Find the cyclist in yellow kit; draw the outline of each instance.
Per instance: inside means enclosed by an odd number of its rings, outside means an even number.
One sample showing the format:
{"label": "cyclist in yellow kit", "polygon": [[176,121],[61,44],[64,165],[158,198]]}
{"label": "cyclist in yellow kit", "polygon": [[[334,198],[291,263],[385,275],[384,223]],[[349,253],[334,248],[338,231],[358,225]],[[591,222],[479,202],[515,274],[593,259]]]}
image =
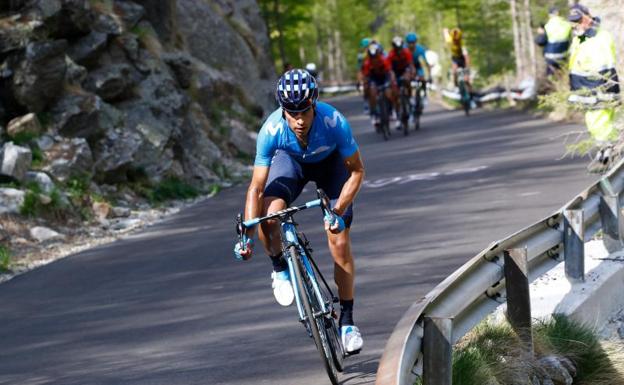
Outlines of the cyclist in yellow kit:
{"label": "cyclist in yellow kit", "polygon": [[462,37],[462,31],[458,28],[454,28],[449,31],[446,27],[443,31],[445,41],[451,53],[452,66],[453,80],[455,85],[457,85],[457,73],[459,68],[463,68],[464,80],[469,93],[472,94],[472,87],[470,83],[469,74],[470,59],[468,53],[468,52],[463,44]]}

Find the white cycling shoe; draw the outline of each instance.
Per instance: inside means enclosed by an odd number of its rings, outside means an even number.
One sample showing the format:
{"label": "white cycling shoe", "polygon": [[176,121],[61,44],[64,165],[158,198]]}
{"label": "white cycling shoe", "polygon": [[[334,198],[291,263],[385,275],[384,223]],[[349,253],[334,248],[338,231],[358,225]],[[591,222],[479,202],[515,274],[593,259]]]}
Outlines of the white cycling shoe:
{"label": "white cycling shoe", "polygon": [[341,326],[341,337],[343,346],[347,354],[357,354],[361,349],[363,345],[363,340],[360,332],[358,327],[351,325],[346,326]]}
{"label": "white cycling shoe", "polygon": [[277,272],[273,271],[271,275],[272,281],[272,287],[274,296],[276,300],[280,305],[285,306],[289,306],[293,303],[294,299],[294,294],[290,278],[289,272],[290,271],[286,270],[281,272]]}

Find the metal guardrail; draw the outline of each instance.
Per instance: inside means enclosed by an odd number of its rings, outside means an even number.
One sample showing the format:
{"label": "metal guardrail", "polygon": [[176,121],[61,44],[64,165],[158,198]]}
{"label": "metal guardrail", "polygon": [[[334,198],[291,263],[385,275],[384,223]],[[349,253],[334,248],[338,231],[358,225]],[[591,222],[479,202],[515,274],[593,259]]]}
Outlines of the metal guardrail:
{"label": "metal guardrail", "polygon": [[553,214],[530,226],[502,240],[493,243],[457,270],[425,296],[413,303],[397,324],[386,345],[377,373],[376,385],[413,385],[419,375],[425,385],[450,385],[452,380],[452,346],[462,337],[502,303],[507,302],[507,318],[529,349],[532,349],[531,318],[529,283],[565,260],[565,271],[570,280],[584,280],[584,242],[590,239],[601,229],[605,236],[621,242],[624,229],[624,217],[621,213],[619,196],[624,188],[624,159],[608,173]]}

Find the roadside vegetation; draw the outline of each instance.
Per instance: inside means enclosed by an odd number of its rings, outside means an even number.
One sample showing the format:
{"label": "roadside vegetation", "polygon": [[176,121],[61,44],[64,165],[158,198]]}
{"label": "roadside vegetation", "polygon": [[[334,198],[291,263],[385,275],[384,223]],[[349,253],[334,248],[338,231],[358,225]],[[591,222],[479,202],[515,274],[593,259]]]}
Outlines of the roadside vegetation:
{"label": "roadside vegetation", "polygon": [[[545,377],[549,371],[544,369],[543,358],[548,357],[557,357],[565,368],[565,363],[572,364],[569,371],[575,385],[605,385],[624,384],[624,348],[619,344],[599,340],[595,331],[589,327],[578,323],[563,315],[555,315],[550,320],[536,321],[533,327],[534,355],[529,354],[509,324],[505,323],[500,324],[484,321],[476,327],[457,344],[453,353],[453,384],[462,385],[507,385],[546,384]],[[554,384],[560,384],[553,377]]]}
{"label": "roadside vegetation", "polygon": [[0,273],[9,271],[10,270],[11,258],[11,253],[8,247],[3,245],[0,245]]}
{"label": "roadside vegetation", "polygon": [[[458,384],[513,384],[530,377],[539,377],[539,358],[553,355],[569,359],[576,369],[574,384],[583,385],[595,385],[623,383],[624,367],[624,354],[608,344],[600,342],[594,330],[562,315],[555,315],[552,319],[535,322],[533,329],[535,357],[528,356],[523,347],[521,342],[508,324],[495,325],[487,323],[482,324],[470,334],[460,346],[454,355],[453,372]],[[472,373],[476,373],[475,382],[469,382]]]}

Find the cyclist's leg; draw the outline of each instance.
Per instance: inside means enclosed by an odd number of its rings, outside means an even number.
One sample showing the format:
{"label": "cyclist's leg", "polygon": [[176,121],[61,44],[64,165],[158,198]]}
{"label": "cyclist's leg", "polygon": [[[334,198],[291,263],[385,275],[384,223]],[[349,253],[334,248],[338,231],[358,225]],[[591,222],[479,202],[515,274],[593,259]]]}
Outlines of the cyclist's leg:
{"label": "cyclist's leg", "polygon": [[[355,269],[353,256],[351,250],[349,231],[352,222],[353,214],[353,209],[351,204],[347,209],[342,216],[345,222],[346,229],[342,232],[338,234],[334,234],[328,231],[327,233],[329,248],[335,263],[334,270],[334,279],[338,287],[339,297],[342,302],[347,301],[352,301],[354,296],[354,275]],[[343,186],[349,177],[349,173],[344,164],[344,162],[338,151],[335,151],[322,162],[311,165],[304,165],[304,173],[311,180],[315,181],[318,188],[323,189],[334,205],[340,195]]]}
{"label": "cyclist's leg", "polygon": [[391,99],[397,120],[400,120],[401,116],[400,117],[401,112],[400,99],[400,89],[403,76],[402,74],[395,73],[396,85],[392,85],[392,87],[390,87],[392,96]]}
{"label": "cyclist's leg", "polygon": [[457,72],[459,67],[457,61],[458,61],[457,58],[452,57],[451,64],[452,64],[452,68],[453,84],[456,86],[458,86]]}
{"label": "cyclist's leg", "polygon": [[373,78],[371,78],[367,81],[368,85],[368,96],[369,110],[371,111],[371,115],[374,115],[376,110],[376,101],[378,89],[377,90],[377,85]]}
{"label": "cyclist's leg", "polygon": [[[341,308],[340,315],[341,337],[343,346],[348,353],[356,353],[362,348],[363,340],[359,330],[354,324],[353,317],[354,293],[354,277],[355,269],[354,258],[351,250],[350,231],[353,215],[353,209],[351,204],[342,216],[345,222],[345,230],[338,234],[327,232],[329,249],[334,260],[334,279],[338,287]],[[340,194],[343,187],[350,175],[344,164],[344,160],[337,150],[327,158],[316,165],[304,165],[304,175],[310,180],[314,180],[319,188],[323,189],[334,205]]]}
{"label": "cyclist's leg", "polygon": [[[264,192],[263,209],[263,215],[275,212],[284,209],[294,201],[300,193],[305,183],[300,165],[285,152],[277,151],[272,160],[267,185]],[[280,230],[278,220],[263,222],[260,227],[259,236],[273,265],[272,280],[272,287],[275,298],[280,305],[285,306],[292,304],[294,297],[294,292],[290,282],[290,277],[287,263],[282,253]]]}
{"label": "cyclist's leg", "polygon": [[[301,192],[306,182],[303,176],[301,166],[285,152],[278,150],[273,157],[265,190],[263,202],[264,203],[263,216],[268,214],[284,209],[294,201]],[[261,224],[259,233],[259,237],[263,244],[269,256],[274,256],[279,254],[282,248],[280,236],[279,223],[275,219]]]}

